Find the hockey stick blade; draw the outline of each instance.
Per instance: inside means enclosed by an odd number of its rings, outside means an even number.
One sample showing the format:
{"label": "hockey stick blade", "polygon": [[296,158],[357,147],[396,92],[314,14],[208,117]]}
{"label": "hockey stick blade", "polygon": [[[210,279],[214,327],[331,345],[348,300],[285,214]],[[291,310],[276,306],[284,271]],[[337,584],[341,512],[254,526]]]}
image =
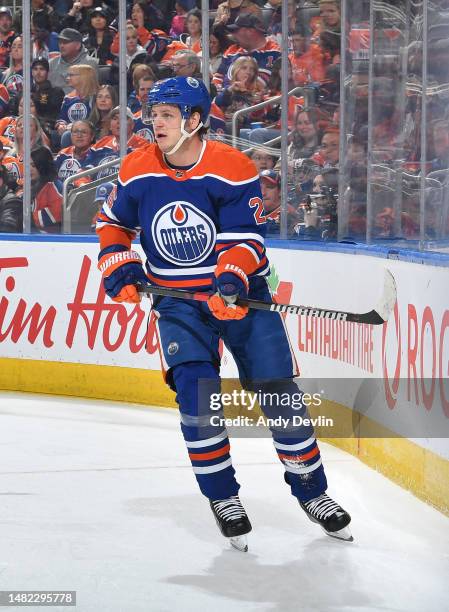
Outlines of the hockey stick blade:
{"label": "hockey stick blade", "polygon": [[[325,309],[308,306],[265,302],[251,299],[239,300],[236,304],[253,309],[282,313],[344,321],[380,325],[387,321],[396,301],[396,284],[391,273],[386,269],[383,291],[382,295],[375,309],[365,313],[353,313],[344,311]],[[212,294],[204,292],[193,292],[151,285],[138,284],[139,293],[148,297],[153,295],[206,302]]]}

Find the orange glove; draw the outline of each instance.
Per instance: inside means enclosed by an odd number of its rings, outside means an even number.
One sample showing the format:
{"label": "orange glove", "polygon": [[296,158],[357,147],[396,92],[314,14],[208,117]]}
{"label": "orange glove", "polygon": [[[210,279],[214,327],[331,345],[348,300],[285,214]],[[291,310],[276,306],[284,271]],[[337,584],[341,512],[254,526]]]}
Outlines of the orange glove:
{"label": "orange glove", "polygon": [[239,320],[245,317],[248,312],[248,307],[235,304],[238,298],[244,299],[247,297],[249,285],[247,276],[241,268],[232,264],[222,264],[218,263],[214,272],[215,279],[214,286],[217,291],[214,295],[209,298],[207,303],[213,315],[220,320]]}
{"label": "orange glove", "polygon": [[219,294],[215,294],[208,299],[207,303],[213,315],[220,320],[241,320],[248,314],[248,307],[244,306],[239,306],[235,304],[227,304],[223,298]]}

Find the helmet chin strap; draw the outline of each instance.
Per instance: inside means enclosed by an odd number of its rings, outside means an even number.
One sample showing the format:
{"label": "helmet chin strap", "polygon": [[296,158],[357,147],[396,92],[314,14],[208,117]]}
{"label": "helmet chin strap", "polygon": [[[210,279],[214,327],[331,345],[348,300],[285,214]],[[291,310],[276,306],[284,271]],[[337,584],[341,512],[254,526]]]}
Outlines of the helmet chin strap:
{"label": "helmet chin strap", "polygon": [[191,132],[187,132],[185,129],[186,120],[184,117],[181,122],[181,137],[171,150],[164,153],[164,155],[169,156],[175,154],[181,146],[185,141],[193,136],[204,124],[200,121],[197,127]]}

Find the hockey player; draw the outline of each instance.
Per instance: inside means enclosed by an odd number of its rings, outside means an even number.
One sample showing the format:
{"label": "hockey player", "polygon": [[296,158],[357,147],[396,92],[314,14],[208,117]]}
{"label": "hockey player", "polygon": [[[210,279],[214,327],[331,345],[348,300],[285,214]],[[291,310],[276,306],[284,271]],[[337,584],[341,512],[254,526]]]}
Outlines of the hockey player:
{"label": "hockey player", "polygon": [[[138,284],[149,282],[158,286],[213,292],[207,303],[166,297],[155,299],[153,306],[158,318],[162,362],[167,383],[176,391],[181,418],[181,428],[196,479],[203,494],[208,498],[221,532],[239,549],[247,550],[245,534],[251,530],[251,524],[238,496],[239,487],[231,461],[229,440],[224,426],[212,426],[200,381],[207,380],[215,390],[219,388],[219,338],[223,339],[235,358],[244,387],[274,393],[299,393],[294,380],[296,366],[281,317],[266,311],[248,309],[235,303],[238,298],[251,297],[271,301],[266,281],[269,266],[264,246],[265,229],[259,179],[254,163],[243,154],[224,144],[204,139],[211,99],[204,84],[191,77],[175,77],[156,83],[148,95],[148,107],[156,141],[127,155],[121,164],[116,195],[108,199],[98,217],[97,230],[100,240],[99,267],[106,292],[114,301],[136,303],[140,301]],[[285,469],[285,480],[311,520],[320,524],[329,535],[350,539],[346,529],[351,517],[325,493],[327,484],[318,446],[312,428],[302,433],[272,428],[274,447]],[[141,243],[147,258],[144,271],[139,255],[132,250],[131,242],[140,230]],[[276,405],[270,413],[278,414]],[[268,415],[271,409],[261,406]]]}

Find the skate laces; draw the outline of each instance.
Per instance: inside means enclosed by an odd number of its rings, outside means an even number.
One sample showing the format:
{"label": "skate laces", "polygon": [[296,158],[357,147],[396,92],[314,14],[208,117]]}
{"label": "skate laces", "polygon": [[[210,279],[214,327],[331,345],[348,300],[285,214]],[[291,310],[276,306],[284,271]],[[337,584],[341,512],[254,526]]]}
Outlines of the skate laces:
{"label": "skate laces", "polygon": [[217,500],[212,502],[213,507],[219,517],[224,520],[230,521],[235,520],[246,517],[246,513],[242,505],[238,496],[230,496],[232,497],[222,500]]}
{"label": "skate laces", "polygon": [[326,519],[335,513],[343,513],[344,511],[341,507],[325,493],[309,501],[304,503],[304,505],[310,513],[314,516],[319,519]]}

